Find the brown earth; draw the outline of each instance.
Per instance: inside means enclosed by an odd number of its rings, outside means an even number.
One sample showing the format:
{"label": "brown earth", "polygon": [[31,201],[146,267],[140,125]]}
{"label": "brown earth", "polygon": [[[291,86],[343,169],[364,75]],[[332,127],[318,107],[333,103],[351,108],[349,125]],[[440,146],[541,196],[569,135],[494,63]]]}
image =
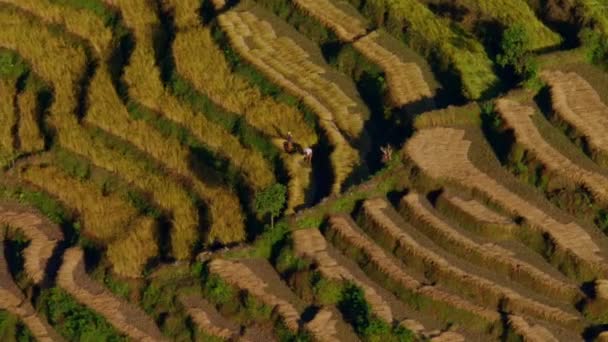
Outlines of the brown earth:
{"label": "brown earth", "polygon": [[220,315],[211,304],[199,296],[191,295],[187,296],[183,295],[178,298],[194,322],[202,331],[210,335],[225,339],[236,338],[240,333],[239,326],[233,322],[229,321]]}

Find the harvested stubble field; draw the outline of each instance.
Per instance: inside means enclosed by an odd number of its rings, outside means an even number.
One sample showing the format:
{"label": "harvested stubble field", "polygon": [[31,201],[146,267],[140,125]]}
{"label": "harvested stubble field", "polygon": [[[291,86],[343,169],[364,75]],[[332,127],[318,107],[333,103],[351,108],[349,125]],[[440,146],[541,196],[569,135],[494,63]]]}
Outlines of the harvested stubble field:
{"label": "harvested stubble field", "polygon": [[551,87],[551,100],[553,109],[556,115],[562,120],[566,122],[577,130],[586,140],[595,153],[602,155],[608,155],[608,140],[606,139],[605,132],[608,127],[608,106],[603,102],[595,89],[582,77],[574,72],[565,73],[558,70],[552,71],[544,71],[541,75],[543,79]]}
{"label": "harvested stubble field", "polygon": [[[593,340],[606,334],[605,291],[608,213],[605,130],[608,126],[607,74],[601,68],[606,46],[587,31],[606,37],[606,11],[594,1],[535,1],[351,0],[1,0],[0,9],[0,283],[0,339],[26,341],[92,340],[197,341],[474,341],[505,340],[558,341]],[[574,187],[579,197],[565,208],[555,197]],[[524,151],[517,170],[510,164],[514,146]],[[504,30],[520,25],[527,37],[509,37]],[[570,216],[576,209],[587,210],[592,207],[596,217]],[[531,75],[507,75],[524,64]],[[309,164],[302,153],[307,146],[315,151]],[[546,53],[581,43],[581,49]],[[525,180],[518,170],[537,174]],[[285,151],[290,136],[296,149]],[[537,114],[533,101],[550,122]],[[508,96],[493,100],[499,90]]]}
{"label": "harvested stubble field", "polygon": [[571,183],[583,186],[589,190],[599,201],[608,203],[608,176],[604,175],[602,170],[590,170],[574,162],[562,154],[544,139],[532,118],[535,113],[534,108],[517,102],[508,98],[504,98],[496,101],[496,107],[504,122],[505,127],[514,131],[516,143],[520,144],[527,150],[531,151],[535,157],[542,162],[550,172],[556,173],[567,179]]}

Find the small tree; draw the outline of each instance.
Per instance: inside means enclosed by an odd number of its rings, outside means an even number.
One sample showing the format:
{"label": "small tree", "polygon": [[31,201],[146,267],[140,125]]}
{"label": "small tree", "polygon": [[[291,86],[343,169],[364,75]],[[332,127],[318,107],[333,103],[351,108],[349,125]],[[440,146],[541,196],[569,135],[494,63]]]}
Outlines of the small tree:
{"label": "small tree", "polygon": [[274,218],[278,217],[282,210],[285,205],[286,199],[286,187],[279,183],[270,186],[257,194],[255,200],[255,210],[259,215],[264,216],[269,214],[271,219],[271,228],[274,228]]}
{"label": "small tree", "polygon": [[527,82],[536,79],[538,72],[538,65],[529,50],[529,37],[527,32],[524,27],[517,25],[511,27],[504,31],[500,46],[501,52],[497,57],[497,63],[504,68],[512,68],[516,75],[520,77],[522,80]]}

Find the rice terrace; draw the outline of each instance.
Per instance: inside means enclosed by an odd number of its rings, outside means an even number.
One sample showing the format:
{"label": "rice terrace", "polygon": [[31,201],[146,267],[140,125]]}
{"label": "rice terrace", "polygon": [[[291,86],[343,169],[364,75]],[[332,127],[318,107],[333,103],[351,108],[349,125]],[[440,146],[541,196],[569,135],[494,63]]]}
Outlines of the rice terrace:
{"label": "rice terrace", "polygon": [[608,0],[0,0],[0,341],[185,341],[318,342],[608,341]]}

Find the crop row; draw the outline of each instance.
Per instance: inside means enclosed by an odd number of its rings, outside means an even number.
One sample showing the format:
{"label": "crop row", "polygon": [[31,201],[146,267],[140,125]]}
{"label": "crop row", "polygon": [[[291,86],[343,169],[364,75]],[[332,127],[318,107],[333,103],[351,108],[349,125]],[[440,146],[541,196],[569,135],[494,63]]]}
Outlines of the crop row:
{"label": "crop row", "polygon": [[[154,201],[172,213],[174,229],[179,232],[196,232],[199,220],[198,213],[187,193],[176,182],[169,182],[151,168],[145,159],[135,158],[121,151],[120,146],[110,144],[97,134],[93,137],[91,130],[85,130],[77,121],[74,115],[78,103],[76,95],[80,77],[85,74],[86,64],[86,57],[82,48],[75,46],[61,37],[53,34],[38,23],[12,11],[0,11],[0,16],[11,24],[11,30],[6,30],[0,38],[4,47],[14,49],[23,57],[30,62],[34,71],[42,78],[54,87],[54,100],[50,109],[51,121],[56,128],[59,144],[70,150],[91,160],[96,165],[116,173],[139,188],[152,195]],[[185,257],[190,254],[188,246],[173,245],[178,257]],[[63,62],[70,59],[70,65]],[[190,238],[181,240],[187,242]],[[23,41],[28,43],[17,43]]]}
{"label": "crop row", "polygon": [[[436,16],[422,3],[417,0],[394,1],[390,0],[372,0],[365,2],[361,9],[363,13],[370,17],[377,25],[387,27],[388,31],[400,37],[405,33],[412,47],[426,56],[432,56],[439,59],[439,64],[446,69],[450,67],[458,74],[461,80],[464,94],[472,100],[480,97],[497,83],[497,78],[493,71],[493,63],[485,53],[483,48],[479,42],[455,30],[447,23]],[[351,0],[352,4],[359,5],[359,1]]]}
{"label": "crop row", "polygon": [[525,314],[571,326],[577,324],[579,317],[570,313],[527,297],[512,289],[467,271],[435,251],[430,244],[410,233],[410,229],[406,229],[407,225],[385,200],[373,199],[365,202],[363,206],[363,214],[370,231],[383,237],[386,242],[385,247],[392,251],[409,266],[429,274],[435,274],[439,282],[445,282],[446,286],[457,288],[480,301],[482,305],[493,307],[505,306],[505,310],[525,313]]}
{"label": "crop row", "polygon": [[465,130],[449,128],[433,128],[420,131],[405,145],[404,156],[410,160],[422,170],[424,174],[435,180],[459,184],[482,195],[512,215],[519,216],[524,219],[527,226],[548,235],[557,247],[554,253],[562,251],[558,254],[567,259],[572,258],[578,260],[577,265],[583,270],[591,268],[605,272],[603,263],[605,259],[598,244],[594,242],[591,236],[584,228],[574,221],[566,222],[558,221],[541,209],[507,188],[489,175],[474,165],[469,159],[469,154],[471,142],[465,139]]}
{"label": "crop row", "polygon": [[431,206],[429,202],[422,195],[412,192],[403,198],[401,202],[401,211],[409,223],[416,223],[416,227],[442,248],[481,267],[488,265],[493,265],[492,269],[506,274],[509,279],[520,282],[524,285],[534,289],[536,293],[543,293],[550,298],[561,298],[571,302],[578,300],[580,296],[577,286],[557,280],[534,266],[513,256],[512,252],[498,245],[489,243],[482,244],[465,235],[440,216]]}
{"label": "crop row", "polygon": [[115,4],[120,8],[125,24],[132,29],[137,43],[130,59],[129,65],[125,68],[124,79],[129,87],[129,95],[135,100],[152,109],[165,115],[170,119],[188,128],[191,133],[206,146],[219,155],[228,159],[243,172],[249,184],[256,190],[262,189],[273,183],[274,179],[272,168],[258,151],[246,149],[239,143],[238,139],[216,124],[211,122],[203,115],[196,113],[173,97],[163,85],[161,79],[160,70],[156,67],[154,43],[154,39],[160,27],[160,22],[155,9],[144,1],[116,1]]}
{"label": "crop row", "polygon": [[601,98],[595,90],[584,78],[574,72],[564,73],[560,71],[544,71],[541,75],[542,79],[550,85],[552,106],[556,115],[562,120],[569,124],[586,137],[586,140],[593,151],[594,160],[599,163],[605,162],[604,158],[608,158],[608,142],[604,133],[608,126],[608,106],[602,102]]}
{"label": "crop row", "polygon": [[[342,185],[359,161],[357,153],[350,145],[342,133],[356,140],[363,127],[363,117],[359,111],[363,105],[358,104],[334,83],[323,76],[328,72],[319,61],[319,56],[314,60],[290,36],[297,34],[283,35],[275,32],[271,22],[257,17],[254,12],[233,10],[218,17],[220,25],[227,35],[235,50],[274,82],[299,98],[318,115],[319,122],[335,149],[330,157],[335,177],[333,191],[339,192]],[[245,37],[256,38],[250,41],[255,45],[250,46],[245,43]]]}
{"label": "crop row", "polygon": [[324,25],[332,30],[343,42],[351,42],[353,47],[363,55],[377,65],[385,72],[392,105],[399,107],[432,97],[431,89],[425,81],[420,68],[415,63],[402,61],[398,53],[393,52],[391,46],[399,43],[387,44],[387,38],[380,39],[383,34],[379,31],[375,31],[368,34],[366,29],[368,25],[365,19],[352,15],[357,11],[346,3],[339,4],[328,1],[318,1],[298,0],[295,4],[317,19]]}
{"label": "crop row", "polygon": [[[214,42],[210,27],[201,24],[197,14],[201,2],[190,1],[169,4],[175,15],[176,34],[172,47],[177,72],[193,85],[195,89],[206,95],[222,107],[239,115],[243,115],[247,123],[264,134],[276,148],[282,149],[284,140],[288,132],[292,133],[296,142],[303,146],[311,146],[317,143],[317,137],[313,129],[304,120],[303,114],[294,107],[278,101],[261,93],[262,92],[237,73],[233,72],[220,46]],[[304,203],[306,190],[310,184],[310,169],[302,167],[299,162],[302,157],[279,154],[290,176],[288,208],[293,208]]]}
{"label": "crop row", "polygon": [[497,109],[504,121],[505,126],[514,130],[515,138],[518,143],[522,144],[524,148],[530,151],[552,172],[562,175],[575,184],[579,184],[585,186],[600,201],[608,203],[608,177],[596,170],[590,170],[574,162],[551,146],[549,142],[545,140],[536,126],[532,118],[535,113],[534,108],[509,99],[501,99],[497,101]]}

